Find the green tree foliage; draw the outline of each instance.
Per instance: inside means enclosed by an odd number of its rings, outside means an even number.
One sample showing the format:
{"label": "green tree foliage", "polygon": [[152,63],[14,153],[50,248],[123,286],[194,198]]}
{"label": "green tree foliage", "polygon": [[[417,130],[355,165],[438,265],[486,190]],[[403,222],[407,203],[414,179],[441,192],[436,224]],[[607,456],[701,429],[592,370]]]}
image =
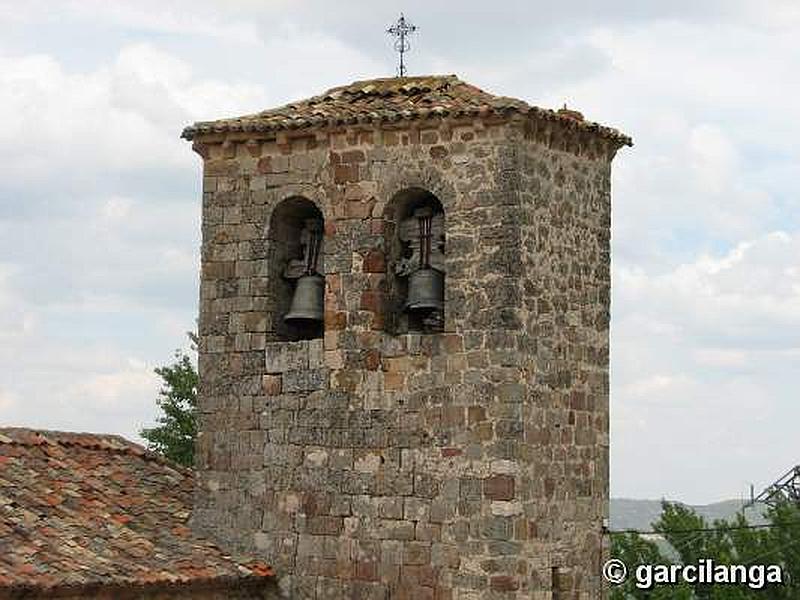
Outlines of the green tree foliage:
{"label": "green tree foliage", "polygon": [[[625,562],[631,575],[623,585],[611,588],[611,600],[647,599],[714,600],[786,600],[800,598],[800,508],[787,502],[766,513],[771,527],[749,528],[744,516],[738,513],[731,521],[719,520],[710,524],[688,507],[677,503],[663,502],[661,516],[652,528],[669,544],[659,546],[650,539],[633,532],[612,534],[612,556]],[[633,575],[637,566],[644,564],[696,564],[703,559],[710,559],[716,564],[738,564],[748,566],[758,564],[782,564],[787,585],[781,586],[769,586],[761,590],[753,590],[745,586],[729,585],[708,585],[656,586],[651,590],[641,590],[636,587]]]}
{"label": "green tree foliage", "polygon": [[657,586],[652,590],[646,591],[638,589],[635,584],[634,572],[639,565],[664,564],[670,562],[665,559],[657,545],[652,541],[636,533],[628,532],[612,535],[612,555],[623,562],[628,568],[629,576],[624,584],[611,588],[610,600],[623,600],[641,598],[647,598],[651,600],[692,600],[691,590],[688,586],[672,587]]}
{"label": "green tree foliage", "polygon": [[[197,397],[198,375],[190,356],[184,350],[176,350],[174,363],[154,369],[156,373],[162,378],[162,385],[156,402],[161,411],[157,419],[157,427],[141,429],[140,434],[147,441],[149,450],[157,452],[178,463],[187,466],[192,466],[194,458],[194,444],[197,432]],[[192,343],[192,351],[196,351],[197,336],[189,332]]]}

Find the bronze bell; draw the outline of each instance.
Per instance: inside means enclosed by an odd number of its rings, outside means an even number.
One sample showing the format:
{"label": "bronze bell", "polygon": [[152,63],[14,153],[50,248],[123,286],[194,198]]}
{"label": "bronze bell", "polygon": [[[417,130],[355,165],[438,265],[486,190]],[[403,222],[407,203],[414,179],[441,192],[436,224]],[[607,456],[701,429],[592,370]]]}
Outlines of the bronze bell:
{"label": "bronze bell", "polygon": [[284,321],[313,321],[322,322],[324,318],[324,298],[325,282],[324,277],[318,274],[308,274],[298,277],[289,312],[284,316]]}
{"label": "bronze bell", "polygon": [[419,310],[443,310],[444,302],[444,274],[436,269],[428,268],[423,268],[415,271],[410,274],[408,284],[408,293],[405,309],[410,311]]}

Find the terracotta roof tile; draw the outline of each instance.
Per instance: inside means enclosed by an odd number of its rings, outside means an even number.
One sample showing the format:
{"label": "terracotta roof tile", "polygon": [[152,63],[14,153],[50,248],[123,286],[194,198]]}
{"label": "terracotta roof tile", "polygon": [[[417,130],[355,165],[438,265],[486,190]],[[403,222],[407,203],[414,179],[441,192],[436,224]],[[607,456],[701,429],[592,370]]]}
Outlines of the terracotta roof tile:
{"label": "terracotta roof tile", "polygon": [[631,145],[631,139],[617,130],[584,120],[574,111],[556,111],[534,107],[519,99],[493,95],[461,80],[454,75],[447,75],[365,80],[331,89],[317,96],[247,116],[195,123],[183,130],[182,137],[190,140],[202,134],[230,132],[261,132],[375,122],[387,122],[443,116],[465,117],[516,112],[545,120],[559,121],[573,127],[594,132],[599,136],[611,139],[620,145]]}
{"label": "terracotta roof tile", "polygon": [[268,565],[234,560],[213,544],[193,534],[187,526],[193,499],[193,472],[176,465],[119,436],[45,431],[16,428],[0,428],[0,590],[49,590],[72,586],[193,584],[201,582],[257,580],[273,576]]}

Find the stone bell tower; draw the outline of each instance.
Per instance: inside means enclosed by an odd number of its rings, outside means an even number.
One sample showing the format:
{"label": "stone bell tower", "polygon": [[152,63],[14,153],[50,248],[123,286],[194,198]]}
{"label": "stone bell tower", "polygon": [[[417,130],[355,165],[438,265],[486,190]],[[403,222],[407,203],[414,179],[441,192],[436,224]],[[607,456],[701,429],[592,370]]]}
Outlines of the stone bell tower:
{"label": "stone bell tower", "polygon": [[363,80],[293,104],[244,117],[194,124],[183,133],[203,159],[203,231],[200,318],[201,433],[198,443],[198,483],[194,525],[232,550],[253,553],[272,564],[291,598],[346,599],[600,598],[600,567],[605,547],[602,526],[608,510],[608,432],[610,173],[612,157],[631,139],[568,110],[542,110],[515,99],[493,96],[450,75]]}

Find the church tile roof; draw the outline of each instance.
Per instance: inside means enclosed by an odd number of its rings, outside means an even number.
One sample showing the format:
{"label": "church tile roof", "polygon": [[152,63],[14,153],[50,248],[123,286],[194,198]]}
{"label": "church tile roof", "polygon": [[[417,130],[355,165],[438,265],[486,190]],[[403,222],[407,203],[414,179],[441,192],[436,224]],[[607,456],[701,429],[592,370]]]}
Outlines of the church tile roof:
{"label": "church tile roof", "polygon": [[193,534],[187,526],[193,499],[193,472],[176,465],[119,436],[43,431],[18,428],[0,428],[0,596],[28,593],[40,594],[102,586],[151,587],[252,582],[273,577],[268,565],[236,561],[209,542]]}
{"label": "church tile roof", "polygon": [[617,130],[584,120],[577,111],[565,110],[554,111],[531,106],[522,100],[490,94],[452,75],[434,76],[382,78],[355,82],[349,85],[333,88],[318,96],[246,116],[196,123],[183,130],[182,137],[189,140],[204,134],[235,132],[271,132],[293,129],[413,120],[447,116],[456,117],[470,117],[517,113],[545,120],[557,121],[580,130],[591,131],[620,145],[631,145],[631,139]]}

